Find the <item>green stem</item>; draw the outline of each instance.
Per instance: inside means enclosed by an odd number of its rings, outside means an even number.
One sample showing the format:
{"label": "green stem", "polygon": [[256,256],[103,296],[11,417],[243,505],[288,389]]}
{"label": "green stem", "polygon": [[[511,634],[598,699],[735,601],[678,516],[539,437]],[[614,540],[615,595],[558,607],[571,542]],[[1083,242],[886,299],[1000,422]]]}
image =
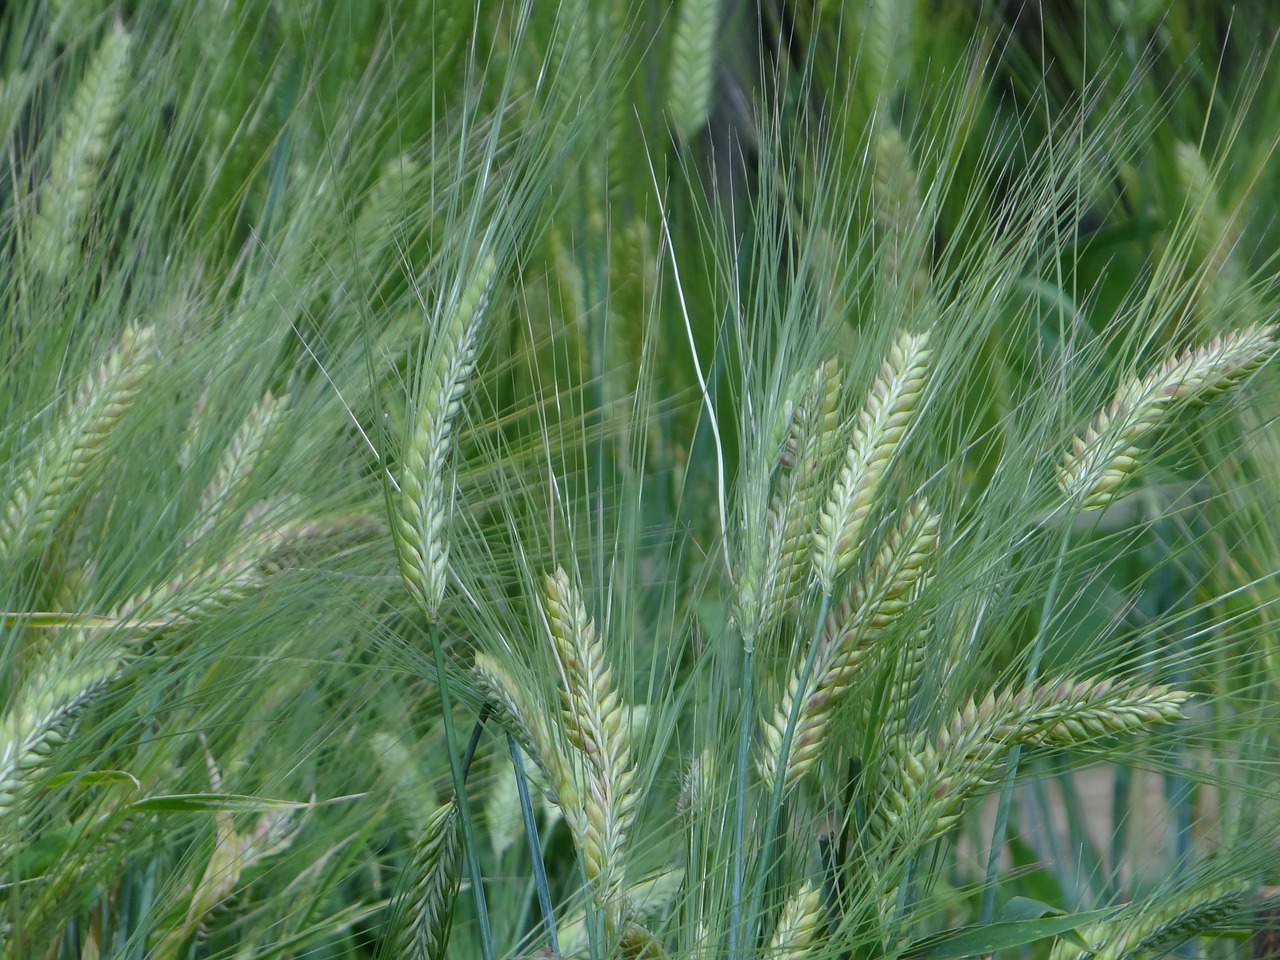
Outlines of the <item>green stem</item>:
{"label": "green stem", "polygon": [[744,643],[742,674],[742,704],[739,721],[739,736],[735,760],[735,800],[733,830],[733,854],[728,960],[739,960],[740,938],[741,934],[744,861],[745,806],[751,725],[753,690],[753,676],[752,667],[754,643]]}
{"label": "green stem", "polygon": [[549,888],[537,827],[520,749],[514,738],[508,733],[507,740],[514,769],[519,799],[532,861],[533,874],[549,948],[554,957],[561,954],[550,897]]}
{"label": "green stem", "polygon": [[494,952],[488,912],[485,899],[475,831],[465,787],[465,776],[462,763],[455,748],[456,741],[452,713],[452,703],[438,624],[432,620],[428,625],[428,636],[432,649],[442,705],[442,717],[452,782],[462,824],[464,843],[464,852],[480,936],[483,960],[494,960]]}

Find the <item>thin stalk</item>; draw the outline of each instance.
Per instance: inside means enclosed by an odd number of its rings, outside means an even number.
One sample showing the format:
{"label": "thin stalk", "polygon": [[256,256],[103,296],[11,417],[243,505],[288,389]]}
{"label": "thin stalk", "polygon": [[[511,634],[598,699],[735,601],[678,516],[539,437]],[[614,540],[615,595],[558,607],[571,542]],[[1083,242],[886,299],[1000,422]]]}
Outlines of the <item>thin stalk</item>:
{"label": "thin stalk", "polygon": [[[1017,777],[1021,748],[1020,744],[1014,746],[1010,753],[1002,786],[988,856],[979,921],[980,925],[988,925],[993,921],[1000,856],[1007,829],[1012,801],[1013,788]],[[1050,618],[1055,607],[1066,555],[1070,541],[1071,524],[1064,521],[1059,550],[1042,608],[1026,681],[1027,687],[1033,687],[1036,682]]]}
{"label": "thin stalk", "polygon": [[442,717],[452,782],[462,824],[465,856],[480,936],[483,960],[494,960],[494,950],[488,912],[482,883],[483,877],[479,861],[475,830],[466,794],[464,768],[455,748],[456,741],[451,709],[452,703],[438,624],[434,620],[428,624],[428,638],[432,648],[442,705]]}
{"label": "thin stalk", "polygon": [[533,874],[549,948],[553,956],[559,956],[561,952],[550,897],[549,886],[527,780],[524,772],[522,755],[515,738],[508,734],[507,739],[509,750],[514,768],[518,794],[532,861]]}
{"label": "thin stalk", "polygon": [[464,783],[468,779],[471,766],[486,722],[492,710],[492,704],[486,701],[483,705],[473,728],[462,762],[462,772]]}
{"label": "thin stalk", "polygon": [[746,797],[753,694],[753,677],[752,664],[754,653],[754,644],[744,644],[742,675],[742,704],[739,721],[739,736],[735,760],[735,792],[733,830],[733,851],[729,941],[729,960],[739,960],[740,939],[741,931],[744,864],[745,802]]}
{"label": "thin stalk", "polygon": [[755,942],[758,938],[754,925],[758,918],[757,909],[764,896],[764,887],[772,860],[772,850],[781,827],[782,802],[787,772],[787,763],[800,711],[806,698],[804,694],[813,669],[822,634],[831,605],[831,594],[824,593],[797,687],[798,694],[792,702],[779,754],[780,760],[771,789],[770,802],[767,808],[765,831],[756,878],[748,906],[753,924],[751,941]]}

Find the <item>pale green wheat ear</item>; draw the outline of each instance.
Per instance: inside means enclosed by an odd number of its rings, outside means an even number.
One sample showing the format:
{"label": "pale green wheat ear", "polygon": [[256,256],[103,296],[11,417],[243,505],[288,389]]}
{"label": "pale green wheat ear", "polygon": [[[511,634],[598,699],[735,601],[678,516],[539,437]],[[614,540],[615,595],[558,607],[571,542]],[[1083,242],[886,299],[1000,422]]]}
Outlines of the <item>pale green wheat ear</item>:
{"label": "pale green wheat ear", "polygon": [[187,539],[188,544],[197,543],[231,512],[239,506],[239,496],[245,488],[255,465],[267,456],[279,433],[288,403],[287,396],[275,397],[268,391],[240,425],[221,457],[214,477],[203,494],[199,507],[200,520],[196,528]]}
{"label": "pale green wheat ear", "polygon": [[556,661],[561,677],[562,723],[566,738],[582,759],[585,778],[581,808],[566,816],[579,847],[594,906],[603,913],[607,925],[616,937],[626,929],[625,882],[625,850],[639,798],[624,711],[605,662],[603,646],[577,592],[564,568],[560,568],[544,582],[544,610]]}
{"label": "pale green wheat ear", "polygon": [[715,56],[721,9],[721,0],[679,0],[668,70],[667,105],[673,128],[681,142],[686,142],[701,130],[708,118],[716,68]]}
{"label": "pale green wheat ear", "polygon": [[818,367],[798,405],[794,406],[781,453],[781,473],[766,517],[765,566],[765,599],[760,630],[766,629],[780,618],[787,607],[801,592],[809,575],[808,550],[817,516],[820,485],[837,444],[839,403],[842,380],[837,362],[830,358]]}
{"label": "pale green wheat ear", "polygon": [[[779,767],[785,765],[785,789],[791,790],[818,761],[825,743],[827,725],[837,706],[850,691],[864,656],[886,633],[928,581],[937,545],[940,519],[921,501],[908,508],[899,526],[884,543],[864,581],[853,588],[849,598],[829,616],[819,637],[808,681],[802,684],[804,673],[801,663],[794,666],[785,692],[770,721],[764,725],[760,772],[765,783],[774,783]],[[788,756],[782,756],[789,719],[798,699],[799,705]]]}
{"label": "pale green wheat ear", "polygon": [[576,793],[576,788],[567,772],[568,766],[556,742],[553,734],[542,721],[542,714],[533,708],[523,687],[493,656],[477,651],[471,672],[477,688],[495,712],[497,721],[514,737],[525,754],[537,764],[552,798],[558,805],[567,804]]}
{"label": "pale green wheat ear", "polygon": [[266,586],[270,577],[296,565],[305,545],[342,531],[326,523],[294,519],[299,506],[296,498],[287,496],[256,503],[246,514],[240,526],[238,538],[226,552],[215,559],[199,561],[176,571],[167,579],[134,594],[112,610],[109,616],[123,626],[146,635],[153,631],[188,626],[208,619],[232,604],[256,593]]}
{"label": "pale green wheat ear", "polygon": [[405,895],[397,913],[403,917],[396,942],[395,957],[416,960],[436,960],[445,956],[457,893],[460,885],[461,835],[456,803],[449,802],[436,810],[428,820],[415,844],[409,869],[414,879],[412,887]]}
{"label": "pale green wheat ear", "polygon": [[10,704],[0,724],[0,855],[7,856],[12,832],[21,820],[19,806],[25,790],[39,769],[45,766],[53,752],[70,737],[80,715],[99,698],[110,681],[119,674],[124,662],[123,657],[118,654],[99,658],[98,662],[75,669],[40,668],[24,679],[19,690],[10,697]]}
{"label": "pale green wheat ear", "polygon": [[786,902],[779,917],[770,943],[769,956],[778,960],[801,960],[809,954],[811,945],[820,933],[822,924],[821,889],[806,880]]}
{"label": "pale green wheat ear", "polygon": [[117,348],[100,368],[84,380],[78,393],[66,411],[48,428],[38,448],[27,455],[30,463],[22,473],[0,517],[0,557],[10,562],[39,545],[51,530],[57,518],[72,510],[91,490],[90,477],[105,455],[110,434],[128,411],[156,360],[152,328],[135,329],[126,329]]}
{"label": "pale green wheat ear", "polygon": [[1176,721],[1190,694],[1161,685],[1136,685],[1110,680],[1090,680],[1073,683],[1061,682],[989,696],[980,702],[969,701],[933,739],[923,734],[899,737],[891,744],[885,772],[885,788],[870,822],[881,837],[895,828],[922,840],[937,839],[959,820],[964,803],[980,789],[990,786],[1012,746],[1079,747],[1102,737],[1135,734],[1146,728]]}
{"label": "pale green wheat ear", "polygon": [[39,192],[40,206],[31,235],[32,262],[55,287],[70,276],[82,240],[84,229],[128,79],[131,38],[117,20],[108,31],[77,89],[52,153],[52,170]]}
{"label": "pale green wheat ear", "polygon": [[1067,501],[1081,509],[1103,509],[1115,500],[1124,481],[1142,465],[1142,442],[1179,409],[1240,385],[1276,352],[1275,325],[1245,328],[1216,338],[1203,345],[1166,360],[1140,379],[1131,379],[1120,388],[1109,405],[1099,413],[1083,434],[1075,438],[1058,471],[1057,482]]}
{"label": "pale green wheat ear", "polygon": [[[1090,947],[1083,951],[1077,941],[1057,940],[1050,955],[1051,960],[1136,960],[1141,956],[1164,956],[1194,938],[1217,928],[1254,925],[1261,903],[1249,884],[1238,882],[1216,884],[1161,898],[1148,899],[1128,905],[1111,918],[1080,930],[1079,935]],[[1269,898],[1280,903],[1280,897]]]}
{"label": "pale green wheat ear", "polygon": [[[924,210],[908,144],[896,127],[885,123],[877,139],[872,189],[875,223],[885,249],[882,262],[887,276],[897,282],[907,278],[907,268],[911,261],[911,245],[924,235]],[[910,273],[910,284],[916,294],[924,293],[929,281],[928,271],[922,265]],[[875,4],[879,7],[890,4]]]}
{"label": "pale green wheat ear", "polygon": [[1219,198],[1219,192],[1212,173],[1198,149],[1192,144],[1179,141],[1174,150],[1175,166],[1185,198],[1185,208],[1192,218],[1192,232],[1195,251],[1203,260],[1203,278],[1197,293],[1203,312],[1208,315],[1216,307],[1238,295],[1242,279],[1240,267],[1232,254],[1240,239],[1241,221],[1224,214]]}
{"label": "pale green wheat ear", "polygon": [[893,345],[854,428],[841,470],[830,497],[817,519],[817,528],[813,535],[813,561],[818,580],[825,594],[832,595],[836,579],[851,568],[859,556],[867,518],[875,503],[878,488],[894,455],[913,421],[915,409],[924,390],[929,372],[930,355],[927,333],[913,334],[904,332]]}
{"label": "pale green wheat ear", "polygon": [[496,275],[496,261],[492,253],[482,256],[459,296],[438,320],[413,406],[412,426],[402,453],[400,487],[394,519],[401,575],[410,593],[431,620],[436,620],[445,589],[448,563],[448,526],[454,492],[453,423],[460,409],[465,389],[473,371],[478,340]]}

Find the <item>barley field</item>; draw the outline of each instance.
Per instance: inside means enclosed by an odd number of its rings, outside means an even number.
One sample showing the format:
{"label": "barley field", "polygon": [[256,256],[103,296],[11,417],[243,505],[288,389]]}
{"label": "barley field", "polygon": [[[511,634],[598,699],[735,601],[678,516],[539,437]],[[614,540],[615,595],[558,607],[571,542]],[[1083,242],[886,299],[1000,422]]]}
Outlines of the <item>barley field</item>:
{"label": "barley field", "polygon": [[936,0],[382,0],[14,0],[0,8],[0,957],[47,960],[685,958],[691,960],[1280,959],[1280,55],[1280,11],[1265,3]]}

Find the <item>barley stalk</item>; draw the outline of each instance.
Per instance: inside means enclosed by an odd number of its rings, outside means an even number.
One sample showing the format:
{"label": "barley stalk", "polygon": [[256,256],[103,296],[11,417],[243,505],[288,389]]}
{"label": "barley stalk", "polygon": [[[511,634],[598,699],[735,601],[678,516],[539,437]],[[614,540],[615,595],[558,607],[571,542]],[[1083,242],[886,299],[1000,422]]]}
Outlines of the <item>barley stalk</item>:
{"label": "barley stalk", "polygon": [[282,555],[282,551],[311,537],[328,533],[329,527],[309,522],[283,519],[297,507],[294,498],[285,497],[274,501],[262,501],[247,513],[241,526],[241,536],[232,550],[216,561],[191,566],[165,581],[138,592],[112,610],[109,617],[127,626],[150,630],[185,626],[211,617],[230,605],[255,593],[265,585],[269,576],[280,573],[289,563],[289,557]]}
{"label": "barley stalk", "polygon": [[95,188],[101,172],[128,78],[131,38],[117,20],[103,39],[74,95],[70,110],[54,147],[50,175],[40,192],[40,212],[33,229],[32,247],[36,264],[53,286],[57,286],[71,275]]}
{"label": "barley stalk", "polygon": [[441,319],[431,343],[432,355],[414,406],[413,426],[403,453],[403,465],[395,519],[401,574],[408,589],[430,620],[436,620],[445,589],[448,559],[448,520],[452,506],[454,478],[452,424],[460,409],[463,393],[473,370],[477,343],[496,273],[496,260],[488,253],[480,261],[462,293]]}
{"label": "barley stalk", "polygon": [[867,517],[874,505],[877,491],[892,458],[912,422],[915,408],[924,388],[929,369],[928,334],[912,334],[903,332],[891,349],[857,422],[839,475],[830,498],[818,517],[813,539],[814,566],[823,591],[831,595],[836,579],[852,567],[861,549]]}
{"label": "barley stalk", "polygon": [[[765,783],[773,783],[780,766],[785,766],[785,789],[790,791],[817,762],[824,744],[826,727],[836,707],[849,692],[865,652],[880,640],[930,578],[929,566],[937,546],[939,519],[922,500],[908,508],[900,524],[882,546],[864,582],[853,589],[847,607],[839,608],[829,617],[819,638],[808,680],[801,689],[803,669],[799,664],[792,670],[784,696],[764,728],[760,772]],[[797,699],[800,703],[788,757],[781,757],[789,720]]]}
{"label": "barley stalk", "polygon": [[1075,438],[1058,471],[1058,484],[1067,500],[1084,509],[1101,509],[1113,502],[1121,485],[1141,464],[1142,442],[1176,410],[1238,386],[1274,354],[1276,347],[1274,325],[1246,328],[1215,338],[1203,345],[1168,359],[1139,379],[1132,379],[1121,387],[1109,405],[1099,413],[1083,434]]}
{"label": "barley stalk", "polygon": [[410,869],[415,882],[406,894],[404,906],[408,913],[407,920],[399,931],[395,956],[420,960],[442,960],[447,947],[455,902],[460,882],[461,841],[457,805],[452,801],[438,808],[423,827],[421,835],[415,844]]}
{"label": "barley stalk", "polygon": [[627,836],[633,822],[638,799],[627,731],[623,728],[623,710],[604,659],[604,650],[583,604],[565,571],[561,568],[545,579],[545,614],[562,683],[562,719],[568,741],[582,755],[585,775],[578,843],[595,906],[603,912],[610,929],[621,932],[625,913],[623,894],[625,878],[624,858]]}
{"label": "barley stalk", "polygon": [[84,380],[75,399],[48,432],[49,439],[36,454],[35,461],[23,471],[0,517],[0,556],[10,559],[35,546],[54,526],[55,520],[85,496],[89,487],[87,479],[103,458],[111,433],[128,411],[155,362],[152,328],[135,329],[126,329],[118,346],[98,370]]}
{"label": "barley stalk", "polygon": [[1194,245],[1203,260],[1201,281],[1196,292],[1202,311],[1207,314],[1224,302],[1239,295],[1243,279],[1239,265],[1232,253],[1240,239],[1240,223],[1233,217],[1224,215],[1219,199],[1219,192],[1212,173],[1197,148],[1191,144],[1179,141],[1174,148],[1175,168],[1186,199],[1185,208],[1191,215]]}

